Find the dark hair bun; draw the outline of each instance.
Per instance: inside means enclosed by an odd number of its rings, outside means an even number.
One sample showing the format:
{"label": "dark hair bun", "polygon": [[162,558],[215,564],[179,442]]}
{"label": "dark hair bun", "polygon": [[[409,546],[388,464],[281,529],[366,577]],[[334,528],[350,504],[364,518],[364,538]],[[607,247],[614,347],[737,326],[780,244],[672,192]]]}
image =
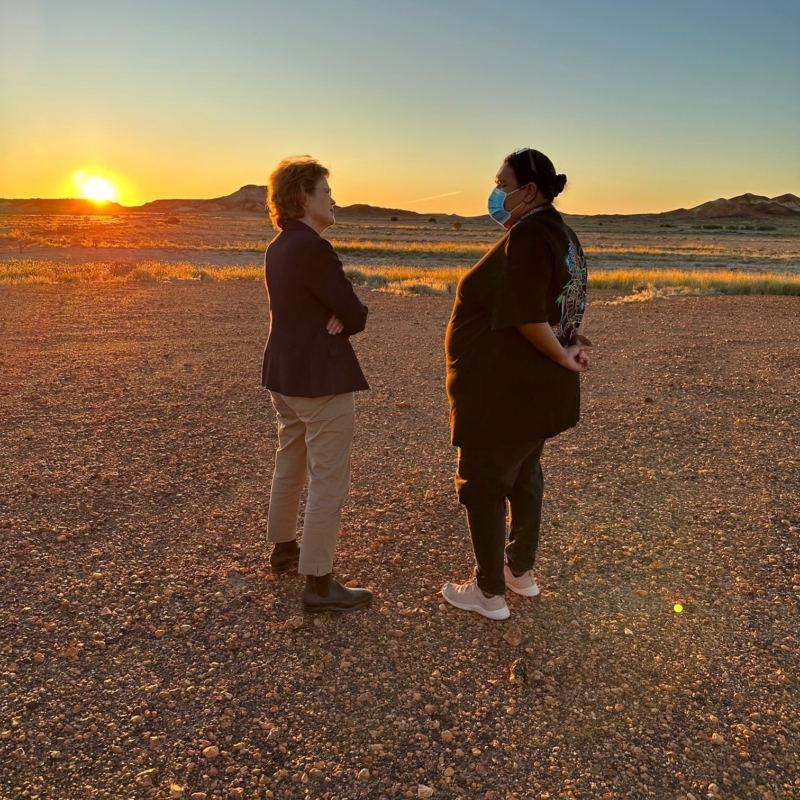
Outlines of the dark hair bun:
{"label": "dark hair bun", "polygon": [[553,184],[553,198],[557,197],[564,189],[566,185],[567,181],[567,176],[564,174],[558,174],[555,178]]}

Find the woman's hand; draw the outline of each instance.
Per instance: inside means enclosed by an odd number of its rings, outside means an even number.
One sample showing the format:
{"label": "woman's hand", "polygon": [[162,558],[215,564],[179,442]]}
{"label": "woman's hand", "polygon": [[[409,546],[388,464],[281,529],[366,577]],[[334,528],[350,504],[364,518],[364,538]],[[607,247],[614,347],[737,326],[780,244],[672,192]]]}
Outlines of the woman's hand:
{"label": "woman's hand", "polygon": [[579,372],[589,371],[590,367],[589,351],[593,348],[587,345],[574,344],[564,348],[564,357],[559,364],[570,371]]}
{"label": "woman's hand", "polygon": [[326,327],[327,331],[331,335],[336,335],[343,331],[344,327],[342,323],[334,313],[329,320]]}

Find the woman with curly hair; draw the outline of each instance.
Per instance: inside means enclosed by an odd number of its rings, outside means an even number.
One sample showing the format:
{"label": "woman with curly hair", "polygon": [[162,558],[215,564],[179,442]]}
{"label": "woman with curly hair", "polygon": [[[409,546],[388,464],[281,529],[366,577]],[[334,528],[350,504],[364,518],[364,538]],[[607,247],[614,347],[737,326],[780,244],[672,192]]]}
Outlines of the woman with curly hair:
{"label": "woman with curly hair", "polygon": [[[348,611],[366,607],[373,597],[368,589],[348,589],[332,578],[332,569],[342,509],[350,487],[350,451],[354,428],[354,392],[369,388],[348,338],[365,329],[368,310],[357,296],[332,245],[320,235],[335,222],[328,169],[307,156],[282,160],[269,179],[267,203],[272,223],[279,232],[265,252],[265,276],[270,305],[270,330],[262,365],[262,384],[269,390],[277,415],[279,444],[270,496],[267,539],[275,544],[269,563],[274,572],[296,569],[307,578],[301,600],[305,611]],[[301,495],[308,477],[308,490],[301,547],[295,538]]]}

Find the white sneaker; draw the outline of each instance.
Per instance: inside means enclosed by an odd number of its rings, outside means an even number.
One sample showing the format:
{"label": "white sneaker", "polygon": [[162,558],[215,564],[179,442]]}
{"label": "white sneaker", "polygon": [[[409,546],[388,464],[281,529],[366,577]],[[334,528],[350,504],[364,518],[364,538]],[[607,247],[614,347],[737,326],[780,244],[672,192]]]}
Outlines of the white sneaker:
{"label": "white sneaker", "polygon": [[520,595],[528,597],[533,597],[539,595],[540,591],[535,581],[533,569],[529,570],[518,577],[514,575],[510,568],[506,565],[504,569],[504,575],[506,586],[514,592]]}
{"label": "white sneaker", "polygon": [[448,583],[442,588],[442,596],[449,603],[457,608],[478,613],[485,617],[495,620],[504,620],[510,616],[510,612],[502,595],[495,595],[487,598],[478,586],[475,577],[461,585]]}

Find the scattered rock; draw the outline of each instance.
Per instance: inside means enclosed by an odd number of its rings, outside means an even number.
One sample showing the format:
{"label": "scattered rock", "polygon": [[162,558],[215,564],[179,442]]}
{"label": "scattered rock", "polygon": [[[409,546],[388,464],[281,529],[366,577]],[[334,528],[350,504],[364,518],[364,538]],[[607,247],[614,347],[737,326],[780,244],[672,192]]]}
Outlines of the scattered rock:
{"label": "scattered rock", "polygon": [[512,662],[509,672],[509,679],[512,684],[520,684],[526,682],[527,670],[526,663],[523,658],[519,658]]}
{"label": "scattered rock", "polygon": [[503,638],[507,642],[513,647],[517,647],[521,644],[523,637],[522,632],[519,626],[512,623],[507,628]]}
{"label": "scattered rock", "polygon": [[154,779],[157,773],[157,769],[152,768],[140,772],[136,775],[135,780],[137,784],[142,787],[152,787]]}

